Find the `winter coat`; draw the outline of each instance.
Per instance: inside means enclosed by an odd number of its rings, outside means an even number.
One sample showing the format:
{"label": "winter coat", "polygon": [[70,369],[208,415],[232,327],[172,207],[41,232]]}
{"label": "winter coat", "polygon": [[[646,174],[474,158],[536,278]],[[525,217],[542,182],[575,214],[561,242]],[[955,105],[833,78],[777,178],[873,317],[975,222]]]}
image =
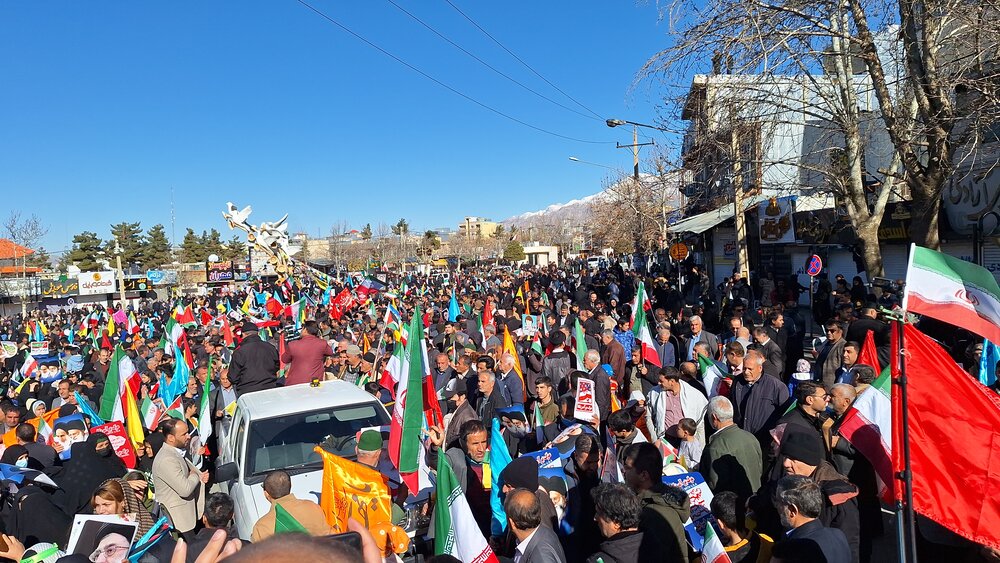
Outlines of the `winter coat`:
{"label": "winter coat", "polygon": [[640,531],[624,531],[615,535],[601,543],[599,551],[587,558],[587,563],[596,563],[600,560],[604,563],[636,563],[649,559],[648,555],[644,556],[640,549],[644,533]]}
{"label": "winter coat", "polygon": [[652,489],[639,492],[638,496],[642,506],[639,528],[643,533],[640,551],[646,553],[658,553],[663,561],[687,563],[689,561],[686,535],[684,524],[690,516],[690,500],[686,492],[679,488],[657,483]]}
{"label": "winter coat", "polygon": [[261,340],[258,335],[251,334],[243,340],[233,354],[229,374],[229,378],[236,389],[238,395],[276,387],[277,381],[277,372],[279,368],[279,358],[277,349],[272,345]]}

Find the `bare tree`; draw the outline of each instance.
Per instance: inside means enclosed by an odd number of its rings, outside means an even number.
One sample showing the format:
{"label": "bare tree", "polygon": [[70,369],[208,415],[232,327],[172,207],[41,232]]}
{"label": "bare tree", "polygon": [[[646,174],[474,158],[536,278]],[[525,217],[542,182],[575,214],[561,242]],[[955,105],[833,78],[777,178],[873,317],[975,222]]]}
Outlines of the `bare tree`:
{"label": "bare tree", "polygon": [[[20,211],[11,210],[9,215],[3,222],[2,226],[5,234],[11,241],[21,246],[34,250],[43,237],[48,233],[48,229],[36,215],[32,214],[29,218],[23,219]],[[26,255],[20,257],[22,260],[22,268],[26,263]]]}
{"label": "bare tree", "polygon": [[[690,140],[690,156],[703,159],[714,153],[721,165],[714,180],[732,182],[734,188],[745,187],[747,178],[766,176],[768,167],[793,166],[806,175],[824,178],[823,185],[837,196],[864,245],[865,260],[871,273],[882,272],[876,232],[891,192],[901,192],[897,183],[904,181],[913,197],[916,214],[911,231],[915,242],[937,246],[937,218],[942,186],[954,167],[956,150],[976,143],[986,124],[996,120],[996,67],[988,64],[997,51],[998,23],[994,7],[975,9],[963,0],[827,0],[816,2],[773,3],[768,0],[721,0],[706,7],[695,0],[675,0],[663,6],[664,16],[672,22],[671,45],[648,61],[641,74],[661,76],[668,85],[697,71],[707,74],[704,82],[724,87],[703,89],[700,94],[674,98],[686,114],[698,114],[712,122],[691,124],[700,138]],[[759,159],[761,144],[774,139],[774,131],[760,128],[762,120],[774,128],[787,127],[793,119],[822,131],[829,141],[804,148],[805,154]],[[877,166],[866,165],[868,140],[881,135],[893,152]],[[958,109],[952,93],[959,87],[980,93],[975,102]],[[758,139],[757,152],[744,150],[750,137]],[[705,113],[705,105],[713,105],[718,111]]]}

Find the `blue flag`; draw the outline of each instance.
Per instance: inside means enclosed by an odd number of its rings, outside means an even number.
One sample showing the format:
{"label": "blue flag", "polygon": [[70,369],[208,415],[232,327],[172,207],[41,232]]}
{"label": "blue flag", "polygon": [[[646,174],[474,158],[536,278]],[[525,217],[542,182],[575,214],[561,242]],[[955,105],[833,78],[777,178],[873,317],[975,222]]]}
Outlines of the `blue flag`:
{"label": "blue flag", "polygon": [[451,297],[448,310],[448,322],[455,322],[460,312],[459,304],[456,298],[455,292],[453,287],[451,294]]}
{"label": "blue flag", "polygon": [[164,400],[164,404],[168,406],[179,396],[185,392],[191,375],[190,369],[185,360],[182,353],[175,360],[175,369],[174,374],[170,382],[167,382],[165,377],[161,376],[160,380],[159,395]]}
{"label": "blue flag", "polygon": [[1000,347],[989,340],[984,338],[983,349],[980,360],[979,371],[979,379],[982,384],[990,386],[997,382],[996,370],[997,363],[1000,362]]}
{"label": "blue flag", "polygon": [[506,444],[503,439],[500,428],[498,418],[494,418],[492,422],[492,428],[488,458],[491,474],[490,502],[492,515],[491,522],[491,535],[500,536],[506,530],[507,519],[500,495],[501,491],[500,474],[512,460]]}
{"label": "blue flag", "polygon": [[78,392],[74,392],[78,407],[82,414],[89,418],[91,427],[103,425],[105,422],[93,409],[85,398]]}

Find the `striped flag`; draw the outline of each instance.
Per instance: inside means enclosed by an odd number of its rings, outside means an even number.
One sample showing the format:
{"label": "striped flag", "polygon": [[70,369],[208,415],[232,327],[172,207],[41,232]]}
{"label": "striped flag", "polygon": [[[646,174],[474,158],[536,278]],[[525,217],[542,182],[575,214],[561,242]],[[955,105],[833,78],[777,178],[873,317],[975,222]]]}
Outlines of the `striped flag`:
{"label": "striped flag", "polygon": [[477,526],[464,492],[445,455],[440,455],[438,459],[437,474],[437,508],[434,512],[434,543],[435,555],[449,554],[461,561],[483,563],[498,563],[497,559],[484,536]]}
{"label": "striped flag", "polygon": [[649,329],[649,325],[647,321],[647,314],[651,309],[651,303],[645,291],[644,283],[640,281],[638,289],[632,307],[631,329],[636,341],[642,349],[642,359],[658,367],[662,367],[658,352]]}
{"label": "striped flag", "polygon": [[402,479],[412,491],[419,491],[419,458],[423,452],[419,436],[423,420],[423,379],[424,373],[422,345],[423,329],[419,308],[417,306],[412,317],[409,331],[411,339],[403,356],[400,371],[401,375],[396,390],[396,399],[391,422],[388,451],[390,459],[399,471]]}
{"label": "striped flag", "polygon": [[871,385],[860,394],[845,414],[840,424],[839,434],[846,439],[871,462],[880,481],[880,490],[893,483],[892,476],[892,407],[890,398],[891,380],[890,369],[888,365]]}
{"label": "striped flag", "polygon": [[992,273],[982,267],[942,253],[912,244],[902,304],[903,311],[929,316],[936,319],[971,331],[994,342],[1000,342],[1000,286]]}
{"label": "striped flag", "polygon": [[210,360],[207,364],[207,372],[205,381],[200,398],[198,421],[198,431],[202,444],[206,444],[213,431],[211,422],[210,399],[210,392],[212,373],[212,363]]}
{"label": "striped flag", "polygon": [[707,522],[704,533],[704,544],[702,549],[703,563],[731,563],[731,560],[726,551],[711,522]]}

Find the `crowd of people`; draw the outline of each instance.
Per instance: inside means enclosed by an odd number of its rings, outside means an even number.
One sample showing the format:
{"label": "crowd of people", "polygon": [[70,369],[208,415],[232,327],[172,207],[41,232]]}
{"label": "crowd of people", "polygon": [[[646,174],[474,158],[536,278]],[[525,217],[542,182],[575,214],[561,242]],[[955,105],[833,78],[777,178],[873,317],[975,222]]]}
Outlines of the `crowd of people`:
{"label": "crowd of people", "polygon": [[[95,562],[179,560],[208,561],[227,556],[262,560],[290,554],[358,561],[340,544],[307,539],[335,533],[318,503],[292,496],[289,473],[270,472],[262,484],[271,509],[254,527],[253,538],[235,538],[233,500],[216,487],[213,440],[201,444],[199,409],[207,392],[211,424],[225,419],[241,394],[338,379],[365,389],[392,411],[399,374],[392,373],[394,351],[407,340],[406,325],[417,310],[427,353],[430,398],[441,412],[421,433],[423,459],[432,474],[442,461],[453,470],[480,532],[496,555],[519,563],[697,561],[713,535],[733,563],[765,561],[872,562],[873,542],[883,533],[879,485],[870,462],[837,433],[840,419],[876,376],[878,367],[858,362],[865,340],[874,342],[882,367],[889,361],[889,328],[878,312],[893,299],[838,280],[823,303],[802,311],[798,283],[766,276],[751,283],[736,273],[715,286],[696,266],[688,270],[682,283],[668,276],[644,276],[613,263],[600,269],[471,270],[444,276],[383,274],[365,288],[332,280],[328,289],[313,281],[277,284],[255,281],[246,288],[171,301],[144,300],[130,305],[29,313],[0,319],[0,339],[12,342],[2,368],[4,431],[4,471],[0,557],[36,563],[83,557]],[[121,353],[137,373],[136,404],[159,403],[161,413],[149,425],[132,461],[120,457],[118,438],[93,428]],[[66,554],[76,515],[126,515],[139,526],[135,538],[154,536],[153,546],[138,554],[109,531],[82,555]],[[385,471],[394,505],[393,520],[401,526],[420,491],[409,491],[384,463],[386,445],[378,431],[355,436],[358,462]],[[357,523],[366,562],[396,556]],[[293,515],[306,534],[275,534],[277,513]],[[826,334],[815,353],[805,344],[810,320],[816,320]],[[170,324],[182,310],[191,314],[180,349]],[[505,447],[509,463],[493,476],[491,448]],[[696,476],[705,486],[696,492],[670,484],[675,477]],[[48,342],[49,355],[37,361],[27,352],[35,339]],[[416,536],[411,550],[433,552],[433,539]],[[308,314],[291,314],[287,305],[305,296]],[[191,362],[190,379],[177,384],[178,362]],[[351,292],[354,305],[331,304],[331,294]],[[165,388],[180,388],[176,406],[164,403]],[[635,322],[645,322],[653,345],[642,343]],[[497,525],[493,493],[498,491],[505,519]],[[636,294],[648,295],[648,312],[637,314]],[[538,456],[554,447],[555,467]],[[115,315],[128,321],[107,327]],[[171,531],[155,535],[164,521]]]}

